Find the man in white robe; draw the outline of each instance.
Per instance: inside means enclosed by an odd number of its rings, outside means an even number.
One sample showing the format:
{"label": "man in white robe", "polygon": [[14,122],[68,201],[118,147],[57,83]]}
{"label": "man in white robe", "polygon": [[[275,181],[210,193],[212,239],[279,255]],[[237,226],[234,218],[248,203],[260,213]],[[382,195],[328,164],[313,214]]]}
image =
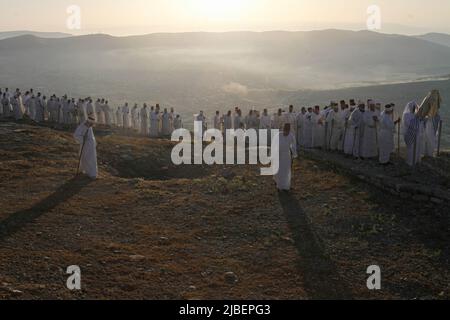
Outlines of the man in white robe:
{"label": "man in white robe", "polygon": [[345,155],[349,156],[353,155],[353,147],[355,132],[355,128],[351,123],[350,119],[352,115],[356,108],[356,104],[354,99],[352,99],[351,98],[349,107],[346,111],[344,117],[344,131],[343,146],[343,150]]}
{"label": "man in white robe", "polygon": [[123,127],[125,130],[129,130],[131,126],[130,109],[128,103],[124,103],[126,104],[122,107],[122,121]]}
{"label": "man in white robe", "polygon": [[282,109],[278,109],[278,112],[274,115],[273,120],[272,126],[273,129],[277,129],[281,131],[283,128],[285,123],[284,122],[284,117]]}
{"label": "man in white robe", "polygon": [[213,120],[213,128],[217,130],[222,130],[222,117],[220,115],[220,111],[216,111],[216,113]]}
{"label": "man in white robe", "polygon": [[288,192],[291,188],[292,168],[294,158],[297,158],[296,140],[294,136],[291,132],[290,124],[286,123],[283,128],[283,132],[280,132],[279,137],[279,171],[274,177],[279,192],[284,191]]}
{"label": "man in white robe", "polygon": [[415,101],[412,101],[407,104],[403,113],[402,119],[401,132],[403,136],[405,143],[407,147],[407,157],[406,161],[409,166],[414,166],[421,163],[424,146],[424,135],[425,131],[423,118],[421,120],[417,114],[418,107],[419,107]]}
{"label": "man in white robe", "polygon": [[93,127],[95,119],[92,114],[88,119],[88,120],[79,126],[74,133],[74,137],[80,145],[80,151],[79,155],[80,159],[79,172],[85,174],[92,179],[96,179],[98,174],[97,157],[96,146],[97,146],[95,138],[93,131]]}
{"label": "man in white robe", "polygon": [[342,118],[340,114],[338,104],[333,102],[329,113],[326,119],[326,123],[328,124],[327,147],[330,151],[334,151],[338,150],[338,146],[341,138],[342,132]]}
{"label": "man in white robe", "polygon": [[369,109],[364,113],[363,119],[364,129],[362,147],[362,152],[361,156],[365,159],[368,159],[377,157],[379,153],[378,146],[379,142],[378,135],[378,127],[379,119],[376,114],[375,105],[373,102],[369,105]]}
{"label": "man in white robe", "polygon": [[223,121],[223,130],[225,134],[226,132],[226,130],[230,130],[233,129],[233,119],[231,110],[229,110],[227,114],[223,116],[222,123]]}
{"label": "man in white robe", "polygon": [[116,125],[118,128],[122,128],[123,126],[123,114],[120,106],[118,107],[117,108],[115,113],[116,115]]}
{"label": "man in white robe", "polygon": [[103,105],[103,110],[105,117],[105,124],[108,126],[112,126],[113,124],[113,120],[111,108],[109,105],[109,102],[106,100]]}
{"label": "man in white robe", "polygon": [[155,108],[151,107],[150,118],[150,137],[156,138],[159,137],[160,129],[160,118],[159,111],[153,109]]}
{"label": "man in white robe", "polygon": [[380,164],[385,165],[390,164],[390,159],[391,155],[394,151],[395,147],[394,139],[396,123],[397,123],[401,120],[393,121],[393,116],[394,108],[390,105],[386,105],[384,112],[381,113],[379,125],[379,160]]}
{"label": "man in white robe", "polygon": [[10,102],[12,106],[15,120],[19,120],[23,119],[23,116],[25,112],[25,109],[22,103],[22,102],[21,98],[19,94],[17,94],[12,98],[11,98]]}
{"label": "man in white robe", "polygon": [[3,112],[2,116],[5,118],[7,118],[11,116],[11,107],[10,100],[7,96],[5,92],[4,94],[3,92],[1,102]]}
{"label": "man in white robe", "polygon": [[161,117],[162,125],[162,134],[164,137],[168,137],[171,136],[172,132],[171,131],[171,127],[170,114],[169,114],[167,109],[164,109],[164,111]]}
{"label": "man in white robe", "polygon": [[315,106],[314,110],[311,116],[312,134],[312,148],[323,148],[324,144],[325,135],[324,120],[323,115],[320,111],[320,106]]}
{"label": "man in white robe", "polygon": [[289,123],[291,127],[291,132],[294,136],[295,138],[297,135],[297,113],[294,112],[294,106],[292,105],[289,106],[289,111],[284,115],[285,119],[284,121],[285,123]]}
{"label": "man in white robe", "polygon": [[241,110],[237,109],[236,108],[235,113],[233,119],[233,128],[236,130],[241,129],[243,125],[242,114]]}
{"label": "man in white robe", "polygon": [[131,111],[131,128],[138,132],[140,131],[140,124],[139,117],[140,117],[138,105],[136,104],[135,104]]}
{"label": "man in white robe", "polygon": [[174,130],[177,130],[183,128],[183,126],[182,119],[180,115],[176,115],[173,122]]}
{"label": "man in white robe", "polygon": [[141,115],[141,128],[140,133],[145,136],[149,135],[149,115],[147,103],[146,105],[145,102],[143,108],[140,113]]}
{"label": "man in white robe", "polygon": [[351,147],[351,153],[355,159],[360,159],[362,154],[362,147],[364,131],[364,120],[363,122],[365,111],[365,105],[362,101],[358,103],[358,108],[354,110],[350,117],[349,122],[350,126],[350,130],[353,137],[353,143]]}

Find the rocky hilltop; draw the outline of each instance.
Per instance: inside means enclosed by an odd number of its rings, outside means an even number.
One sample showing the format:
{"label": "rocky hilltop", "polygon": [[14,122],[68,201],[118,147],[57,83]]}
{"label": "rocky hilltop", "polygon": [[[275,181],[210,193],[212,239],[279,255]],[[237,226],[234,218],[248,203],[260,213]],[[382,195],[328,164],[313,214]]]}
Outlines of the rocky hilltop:
{"label": "rocky hilltop", "polygon": [[[167,141],[117,135],[113,132],[97,131],[100,177],[97,181],[75,178],[78,148],[69,132],[25,123],[0,122],[0,299],[315,299],[319,298],[384,299],[450,299],[448,202],[435,200],[415,201],[401,193],[390,192],[318,157],[306,153],[295,163],[294,190],[289,194],[277,194],[271,178],[258,176],[258,168],[247,166],[173,167],[169,160],[172,144]],[[366,268],[371,265],[380,265],[382,272],[382,291],[369,291],[366,286]],[[72,265],[81,266],[82,290],[73,292],[66,288],[66,268]],[[445,176],[438,185],[445,189]]]}

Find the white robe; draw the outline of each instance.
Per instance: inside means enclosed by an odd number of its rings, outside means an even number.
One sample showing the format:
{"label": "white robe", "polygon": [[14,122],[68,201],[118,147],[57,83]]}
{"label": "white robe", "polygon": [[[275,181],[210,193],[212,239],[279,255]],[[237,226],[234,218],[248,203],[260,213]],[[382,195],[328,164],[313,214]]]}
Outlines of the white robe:
{"label": "white robe", "polygon": [[141,119],[140,117],[141,123],[141,128],[140,132],[141,134],[146,136],[149,135],[149,115],[148,110],[147,108],[143,108],[141,111]]}
{"label": "white robe", "polygon": [[373,118],[377,114],[369,110],[364,113],[363,119],[364,129],[362,147],[362,152],[361,156],[364,158],[373,158],[378,156],[377,135],[378,134],[377,129],[377,125]]}
{"label": "white robe", "polygon": [[6,96],[0,101],[2,102],[3,116],[4,117],[9,117],[11,113],[10,101]]}
{"label": "white robe", "polygon": [[132,108],[131,114],[132,128],[137,131],[140,131],[140,127],[141,127],[139,119],[139,109],[134,107]]}
{"label": "white robe", "polygon": [[80,145],[80,156],[81,160],[80,165],[80,172],[84,173],[93,179],[97,178],[98,170],[97,163],[96,142],[93,131],[92,127],[88,128],[84,122],[76,130],[73,137],[77,140]]}
{"label": "white robe", "polygon": [[328,127],[327,140],[328,146],[331,151],[334,151],[339,149],[339,144],[341,140],[342,130],[343,126],[342,121],[342,116],[339,111],[331,110],[328,114],[326,121],[328,123]]}
{"label": "white robe", "polygon": [[391,154],[394,152],[395,146],[394,139],[395,129],[395,125],[391,115],[387,114],[383,112],[380,119],[379,126],[379,163],[384,164],[389,163]]}
{"label": "white robe", "polygon": [[155,138],[159,136],[159,132],[160,120],[159,114],[153,111],[153,112],[150,113],[150,136]]}
{"label": "white robe", "polygon": [[315,148],[322,148],[324,145],[325,134],[325,130],[323,122],[323,118],[321,114],[312,113],[311,120],[312,124],[312,147]]}
{"label": "white robe", "polygon": [[130,114],[130,110],[128,106],[124,106],[122,109],[122,122],[123,128],[128,129],[131,127],[131,121]]}
{"label": "white robe", "polygon": [[214,129],[221,130],[221,127],[222,119],[220,115],[216,115],[214,118]]}
{"label": "white robe", "polygon": [[169,136],[172,134],[171,129],[170,113],[163,113],[162,118],[161,116],[162,124],[162,135],[165,136]]}
{"label": "white robe", "polygon": [[12,106],[15,120],[19,120],[22,119],[25,112],[25,110],[22,104],[21,98],[19,97],[17,98],[12,98],[11,101]]}
{"label": "white robe", "polygon": [[351,117],[354,111],[349,110],[346,114],[346,116],[344,124],[344,135],[343,148],[344,154],[349,155],[353,155],[353,149],[355,137],[356,128],[357,124],[356,126],[351,120]]}
{"label": "white robe", "polygon": [[291,186],[292,166],[293,158],[297,157],[296,140],[293,134],[291,133],[287,136],[280,132],[279,139],[279,169],[278,173],[274,177],[275,181],[279,190],[290,190]]}

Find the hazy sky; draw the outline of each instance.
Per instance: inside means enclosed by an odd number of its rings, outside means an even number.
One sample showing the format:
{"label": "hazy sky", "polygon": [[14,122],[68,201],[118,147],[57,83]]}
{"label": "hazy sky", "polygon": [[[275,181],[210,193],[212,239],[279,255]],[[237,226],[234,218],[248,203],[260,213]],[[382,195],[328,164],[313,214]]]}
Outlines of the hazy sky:
{"label": "hazy sky", "polygon": [[[394,32],[412,34],[434,31],[450,33],[450,0],[271,0],[69,0],[0,0],[2,13],[0,23],[0,31],[19,30],[48,31],[66,32],[75,34],[94,33],[98,32],[122,35],[158,32],[254,30],[260,31],[277,29],[294,30],[304,30],[329,28],[364,29],[368,18],[367,9],[370,5],[378,5],[381,10],[382,32]],[[71,30],[67,28],[66,22],[69,15],[66,11],[70,5],[77,5],[81,10],[81,30]],[[7,14],[2,10],[7,7]]]}

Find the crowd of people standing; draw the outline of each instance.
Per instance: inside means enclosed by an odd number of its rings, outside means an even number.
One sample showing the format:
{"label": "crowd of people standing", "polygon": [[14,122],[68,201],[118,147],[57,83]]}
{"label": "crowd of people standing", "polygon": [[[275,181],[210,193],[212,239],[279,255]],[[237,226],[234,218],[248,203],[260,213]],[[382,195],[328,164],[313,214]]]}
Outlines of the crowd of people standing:
{"label": "crowd of people standing", "polygon": [[[401,137],[407,148],[407,163],[412,166],[418,163],[423,156],[434,156],[438,145],[439,127],[441,123],[439,114],[418,118],[419,105],[415,102],[408,103],[402,116],[394,117],[395,105],[391,103],[384,106],[370,99],[365,102],[352,99],[347,102],[343,99],[338,103],[333,101],[323,109],[319,106],[302,108],[298,113],[292,104],[286,112],[281,108],[274,114],[270,114],[267,108],[262,113],[253,109],[244,117],[242,110],[238,107],[223,114],[218,110],[211,122],[213,128],[224,131],[231,129],[264,129],[268,130],[277,129],[283,131],[285,124],[289,124],[291,133],[296,140],[296,147],[306,149],[320,149],[332,152],[341,152],[356,159],[366,159],[377,158],[382,165],[390,164],[391,155],[395,150],[395,137]],[[136,104],[131,108],[128,103],[114,109],[110,106],[108,100],[102,98],[95,101],[90,97],[76,100],[65,95],[61,97],[53,95],[49,98],[31,89],[22,94],[19,89],[12,93],[7,88],[0,91],[2,117],[13,117],[18,120],[26,116],[37,122],[49,122],[76,126],[92,118],[96,124],[119,128],[150,137],[170,137],[173,131],[183,127],[182,117],[174,112],[174,108],[161,110],[159,104],[149,107],[145,102],[141,108]],[[202,110],[194,119],[202,122],[204,130],[208,128],[208,120]]]}

